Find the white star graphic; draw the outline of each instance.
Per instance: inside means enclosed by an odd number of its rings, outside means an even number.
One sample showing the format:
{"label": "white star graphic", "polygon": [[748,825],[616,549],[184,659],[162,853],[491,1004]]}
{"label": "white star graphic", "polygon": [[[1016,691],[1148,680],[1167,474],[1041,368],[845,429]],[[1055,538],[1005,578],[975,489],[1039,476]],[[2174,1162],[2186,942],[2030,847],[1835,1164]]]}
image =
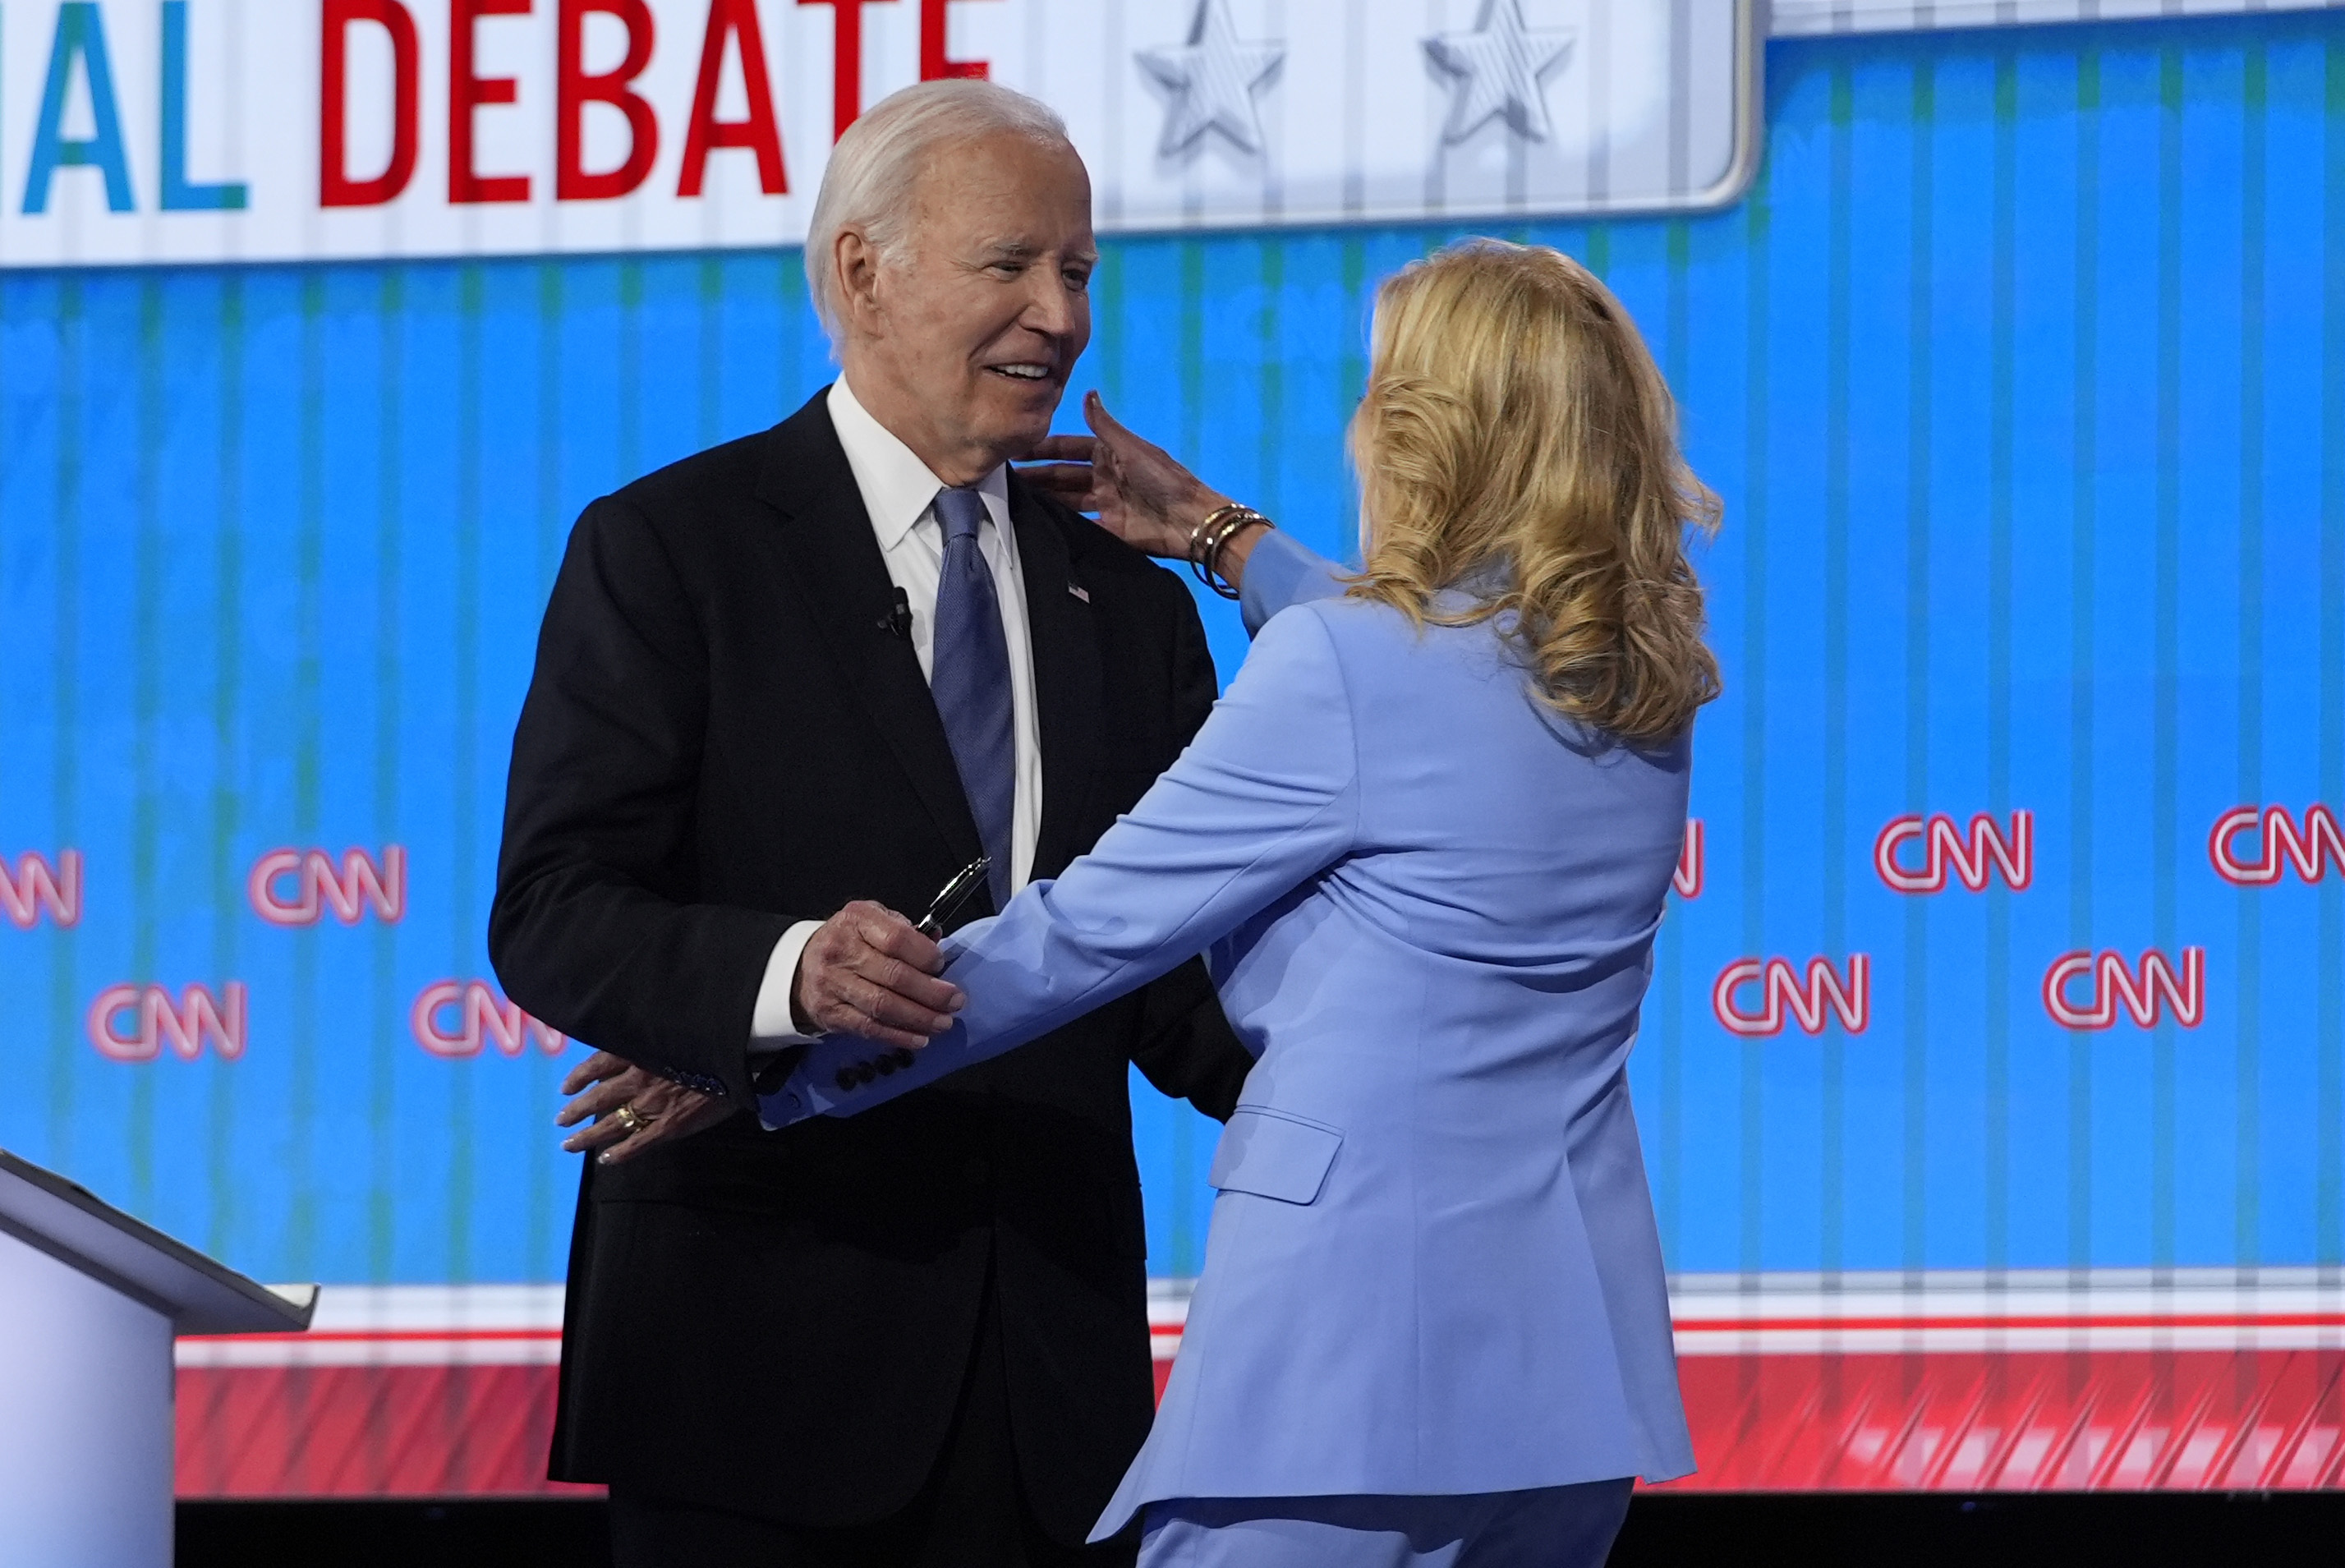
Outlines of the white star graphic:
{"label": "white star graphic", "polygon": [[1159,156],[1171,157],[1193,148],[1209,130],[1218,129],[1246,154],[1263,151],[1263,132],[1254,99],[1254,91],[1279,67],[1285,51],[1279,44],[1240,42],[1226,10],[1226,0],[1201,0],[1185,44],[1142,51],[1135,57],[1149,74],[1177,95],[1168,110]]}
{"label": "white star graphic", "polygon": [[1446,34],[1425,39],[1424,47],[1436,66],[1457,79],[1444,140],[1450,144],[1460,143],[1494,116],[1503,117],[1517,132],[1534,142],[1548,141],[1552,130],[1540,79],[1565,61],[1576,39],[1573,29],[1531,31],[1524,25],[1518,0],[1486,0],[1479,27],[1476,32]]}

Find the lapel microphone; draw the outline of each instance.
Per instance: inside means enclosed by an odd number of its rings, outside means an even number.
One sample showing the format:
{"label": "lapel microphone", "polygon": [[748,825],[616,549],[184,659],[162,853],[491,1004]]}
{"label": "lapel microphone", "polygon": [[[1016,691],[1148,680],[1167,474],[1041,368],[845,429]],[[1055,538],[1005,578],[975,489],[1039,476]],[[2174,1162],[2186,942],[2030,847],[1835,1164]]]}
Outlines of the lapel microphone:
{"label": "lapel microphone", "polygon": [[912,631],[913,618],[907,591],[898,585],[894,592],[894,605],[892,610],[876,623],[879,628],[889,632],[899,638],[909,640]]}

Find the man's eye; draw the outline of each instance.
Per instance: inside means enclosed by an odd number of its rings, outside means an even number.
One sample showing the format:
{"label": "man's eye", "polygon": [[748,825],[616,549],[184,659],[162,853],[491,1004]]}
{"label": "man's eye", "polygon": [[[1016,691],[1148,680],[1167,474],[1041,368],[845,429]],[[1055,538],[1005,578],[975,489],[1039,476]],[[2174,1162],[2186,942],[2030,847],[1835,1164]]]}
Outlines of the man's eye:
{"label": "man's eye", "polygon": [[1081,270],[1069,269],[1062,274],[1067,286],[1073,290],[1081,291],[1087,289],[1090,276],[1089,272]]}

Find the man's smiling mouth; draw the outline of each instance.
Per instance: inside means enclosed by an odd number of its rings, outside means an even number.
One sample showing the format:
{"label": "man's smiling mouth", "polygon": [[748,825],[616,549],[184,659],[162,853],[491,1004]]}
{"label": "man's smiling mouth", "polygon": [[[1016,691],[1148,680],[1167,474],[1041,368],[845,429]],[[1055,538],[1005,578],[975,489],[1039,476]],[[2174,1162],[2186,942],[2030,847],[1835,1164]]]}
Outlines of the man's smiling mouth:
{"label": "man's smiling mouth", "polygon": [[985,367],[990,372],[1023,381],[1037,382],[1047,379],[1050,373],[1049,366],[1036,363],[1010,363]]}

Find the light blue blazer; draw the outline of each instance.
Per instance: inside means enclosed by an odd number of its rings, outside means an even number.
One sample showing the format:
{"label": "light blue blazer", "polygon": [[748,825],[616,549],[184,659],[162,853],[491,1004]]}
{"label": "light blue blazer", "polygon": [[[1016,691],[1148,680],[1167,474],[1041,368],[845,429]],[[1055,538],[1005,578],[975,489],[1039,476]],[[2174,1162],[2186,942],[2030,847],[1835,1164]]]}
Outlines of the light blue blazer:
{"label": "light blue blazer", "polygon": [[1592,745],[1534,699],[1492,626],[1417,631],[1391,608],[1338,596],[1327,565],[1275,532],[1259,544],[1244,575],[1249,623],[1263,626],[1245,664],[1193,745],[1091,853],[945,943],[967,1010],[907,1068],[877,1074],[878,1047],[842,1036],[820,1042],[763,1108],[768,1125],[860,1110],[1051,1030],[1205,951],[1232,1025],[1258,1057],[1210,1169],[1219,1196],[1183,1344],[1151,1435],[1098,1526],[1104,1537],[1150,1502],[1174,1498],[1491,1492],[1691,1471],[1658,1237],[1626,1077],[1655,933],[1684,833],[1690,749]]}

